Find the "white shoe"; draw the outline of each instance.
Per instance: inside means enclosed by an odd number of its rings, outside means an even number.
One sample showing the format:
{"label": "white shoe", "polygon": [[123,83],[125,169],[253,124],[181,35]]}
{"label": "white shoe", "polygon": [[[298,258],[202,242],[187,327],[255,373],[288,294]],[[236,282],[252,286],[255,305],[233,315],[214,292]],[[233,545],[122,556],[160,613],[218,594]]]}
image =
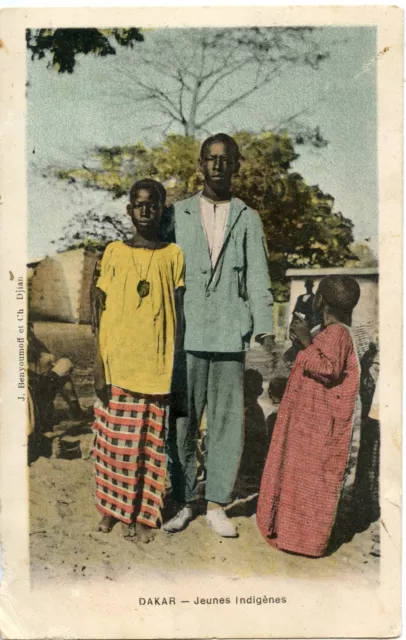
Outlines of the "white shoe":
{"label": "white shoe", "polygon": [[216,533],[223,537],[235,538],[239,536],[233,523],[228,517],[223,509],[212,509],[207,511],[206,518],[209,525]]}
{"label": "white shoe", "polygon": [[167,533],[173,533],[178,532],[184,529],[189,522],[193,519],[193,512],[191,507],[185,506],[170,520],[163,525],[162,529]]}

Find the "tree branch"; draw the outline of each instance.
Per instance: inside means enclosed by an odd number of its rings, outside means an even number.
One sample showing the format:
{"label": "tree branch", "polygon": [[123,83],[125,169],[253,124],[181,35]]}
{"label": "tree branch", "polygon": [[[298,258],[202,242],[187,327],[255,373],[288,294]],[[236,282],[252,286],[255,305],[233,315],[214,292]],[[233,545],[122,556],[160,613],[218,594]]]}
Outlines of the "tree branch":
{"label": "tree branch", "polygon": [[230,68],[225,72],[221,74],[214,80],[210,86],[206,91],[201,97],[199,103],[200,105],[205,100],[219,82],[230,75],[248,65],[253,62],[246,60],[241,63]]}
{"label": "tree branch", "polygon": [[221,108],[216,111],[200,122],[196,124],[196,128],[199,129],[204,126],[217,117],[236,104],[241,101],[249,95],[254,93],[270,82],[273,78],[274,73],[280,70],[280,67],[274,69],[271,74],[270,74],[259,83],[252,86],[247,90],[243,92],[238,96],[237,96]]}

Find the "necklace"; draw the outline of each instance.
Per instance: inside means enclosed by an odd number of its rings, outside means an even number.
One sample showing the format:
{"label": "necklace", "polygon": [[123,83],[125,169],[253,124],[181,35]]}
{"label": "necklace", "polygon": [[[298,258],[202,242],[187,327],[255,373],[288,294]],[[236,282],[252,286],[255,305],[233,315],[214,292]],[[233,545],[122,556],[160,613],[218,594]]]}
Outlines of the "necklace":
{"label": "necklace", "polygon": [[156,243],[152,251],[151,257],[149,261],[145,278],[142,278],[142,273],[138,269],[134,258],[133,251],[132,254],[132,258],[135,269],[140,279],[137,286],[137,292],[139,296],[139,302],[137,308],[141,306],[143,299],[149,295],[150,291],[150,282],[147,280],[149,271],[154,254],[157,247],[158,243]]}

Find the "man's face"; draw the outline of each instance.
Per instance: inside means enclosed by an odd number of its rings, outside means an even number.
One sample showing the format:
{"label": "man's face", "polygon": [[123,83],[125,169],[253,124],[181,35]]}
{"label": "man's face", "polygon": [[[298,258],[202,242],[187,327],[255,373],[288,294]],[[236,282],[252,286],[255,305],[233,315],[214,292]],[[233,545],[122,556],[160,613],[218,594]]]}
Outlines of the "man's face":
{"label": "man's face", "polygon": [[133,202],[127,206],[127,211],[130,216],[135,227],[141,231],[144,230],[149,230],[158,227],[162,212],[162,206],[157,192],[153,189],[139,189],[134,195]]}
{"label": "man's face", "polygon": [[311,282],[307,282],[305,286],[306,290],[308,294],[311,294],[313,290],[313,283]]}
{"label": "man's face", "polygon": [[214,142],[205,149],[203,156],[200,160],[200,167],[202,171],[205,183],[217,192],[229,188],[231,183],[231,179],[235,169],[234,161],[227,149],[226,145],[220,142]]}

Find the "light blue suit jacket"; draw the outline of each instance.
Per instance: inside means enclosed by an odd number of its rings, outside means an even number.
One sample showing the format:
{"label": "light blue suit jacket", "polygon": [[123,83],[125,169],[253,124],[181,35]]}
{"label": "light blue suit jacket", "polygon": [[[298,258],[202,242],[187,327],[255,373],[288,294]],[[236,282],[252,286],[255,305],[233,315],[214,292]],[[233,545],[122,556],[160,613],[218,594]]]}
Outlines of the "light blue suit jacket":
{"label": "light blue suit jacket", "polygon": [[261,220],[258,214],[237,198],[232,198],[223,244],[217,263],[212,267],[200,210],[200,194],[174,204],[174,219],[175,241],[183,249],[186,264],[184,305],[185,327],[184,349],[188,351],[224,352],[239,352],[248,348],[251,336],[263,333],[272,333],[272,301],[266,244]]}

